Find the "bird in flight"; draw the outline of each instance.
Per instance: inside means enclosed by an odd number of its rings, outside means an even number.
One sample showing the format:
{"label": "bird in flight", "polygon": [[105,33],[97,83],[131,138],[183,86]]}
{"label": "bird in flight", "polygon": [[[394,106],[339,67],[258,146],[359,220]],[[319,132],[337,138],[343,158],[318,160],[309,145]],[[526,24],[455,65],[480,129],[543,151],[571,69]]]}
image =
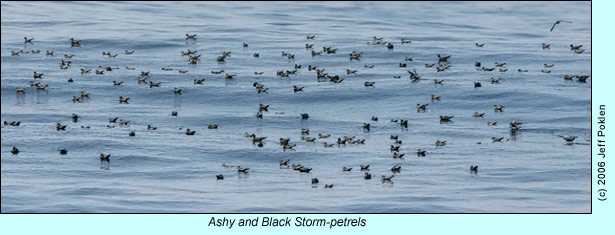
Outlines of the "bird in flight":
{"label": "bird in flight", "polygon": [[552,32],[556,25],[561,23],[563,22],[568,23],[572,23],[571,21],[559,20],[555,22],[550,30],[550,32]]}

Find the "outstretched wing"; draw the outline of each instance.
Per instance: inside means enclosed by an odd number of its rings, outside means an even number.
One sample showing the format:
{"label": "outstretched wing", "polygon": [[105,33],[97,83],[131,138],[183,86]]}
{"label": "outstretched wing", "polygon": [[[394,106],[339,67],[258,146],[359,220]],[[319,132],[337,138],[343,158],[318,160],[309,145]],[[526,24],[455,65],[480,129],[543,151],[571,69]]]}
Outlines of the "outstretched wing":
{"label": "outstretched wing", "polygon": [[559,23],[560,23],[560,21],[556,21],[553,25],[551,29],[550,28],[550,32],[552,32],[555,26]]}

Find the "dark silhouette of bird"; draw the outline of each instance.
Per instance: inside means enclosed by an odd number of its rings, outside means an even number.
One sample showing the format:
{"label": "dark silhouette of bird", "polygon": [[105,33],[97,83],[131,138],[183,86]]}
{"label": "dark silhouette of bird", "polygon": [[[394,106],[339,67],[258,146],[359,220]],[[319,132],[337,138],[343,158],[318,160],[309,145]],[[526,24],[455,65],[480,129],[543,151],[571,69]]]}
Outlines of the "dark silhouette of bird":
{"label": "dark silhouette of bird", "polygon": [[550,30],[550,32],[552,32],[556,25],[561,23],[562,22],[568,23],[572,23],[571,21],[559,20],[557,21],[553,24],[553,25]]}

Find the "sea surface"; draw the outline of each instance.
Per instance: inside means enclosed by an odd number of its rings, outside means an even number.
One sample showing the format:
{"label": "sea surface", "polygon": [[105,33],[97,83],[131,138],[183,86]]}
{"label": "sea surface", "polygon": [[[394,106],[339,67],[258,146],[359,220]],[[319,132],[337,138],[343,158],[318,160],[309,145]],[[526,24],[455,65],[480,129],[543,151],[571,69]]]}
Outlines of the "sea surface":
{"label": "sea surface", "polygon": [[[1,213],[227,212],[232,213],[278,212],[405,213],[561,212],[590,212],[590,127],[591,77],[584,83],[564,80],[564,74],[591,75],[591,2],[94,2],[1,2],[1,121],[21,121],[21,125],[1,127]],[[317,78],[308,64],[345,79],[340,84]],[[323,142],[332,143],[344,135],[366,140],[364,144],[346,144],[325,148]],[[314,169],[309,173],[302,173],[279,165],[282,158]],[[320,133],[332,136],[313,143],[302,141],[301,128],[309,129],[310,138]],[[148,81],[161,82],[160,88],[136,83],[141,71],[150,71]],[[437,73],[438,54],[450,56],[450,69]],[[391,135],[399,135],[401,159],[393,159]],[[45,74],[37,81],[49,87],[42,91],[30,86],[34,71]],[[201,60],[191,65],[181,51],[197,50]],[[478,71],[474,61],[481,61],[481,67],[494,68],[496,62],[503,63],[505,71]],[[266,137],[261,148],[243,134],[247,132]],[[297,146],[284,152],[277,139],[288,138]],[[395,46],[391,51],[382,45],[371,45],[374,35]],[[278,77],[276,71],[293,70],[296,63],[302,66],[293,76]],[[311,51],[322,51],[323,46],[337,48],[336,53],[311,56]],[[260,103],[271,105],[260,120],[255,117]],[[11,51],[41,49],[40,54],[11,55]],[[508,129],[512,119],[523,124],[516,134]],[[372,180],[366,180],[358,165],[368,165]],[[408,71],[416,70],[422,77],[418,82],[411,82]],[[129,126],[107,121],[111,116],[130,121]],[[246,175],[222,164],[251,168]],[[270,89],[259,95],[252,83],[257,82]],[[114,68],[100,76],[94,72],[100,65]],[[224,51],[232,52],[223,64],[215,60]],[[584,52],[576,55],[568,45],[583,45]],[[71,101],[83,91],[91,94],[81,102]],[[352,51],[362,52],[360,60],[348,60]],[[440,115],[454,116],[452,122],[440,123]],[[390,120],[408,119],[407,129]],[[110,162],[100,162],[99,154],[111,154]],[[380,176],[394,174],[393,182],[382,182]],[[429,104],[425,112],[417,112],[416,104]],[[578,136],[572,143],[566,143],[560,136]],[[81,40],[81,47],[71,47],[70,38]],[[401,173],[392,173],[390,167],[401,163]],[[60,69],[61,60],[71,61],[69,69]],[[119,104],[119,96],[130,97],[129,104]],[[282,51],[295,54],[294,60],[281,56]],[[56,123],[68,125],[65,131],[56,131]],[[556,20],[572,21],[559,23],[552,32],[548,31]],[[114,58],[101,55],[104,50],[119,55]],[[193,137],[183,134],[187,128],[197,131]],[[185,33],[197,34],[196,40],[186,40]],[[493,105],[504,105],[503,112],[494,112]],[[446,146],[435,147],[436,140],[446,140]],[[427,151],[425,157],[416,157],[419,148]],[[484,118],[473,118],[473,112],[485,113]],[[346,75],[346,68],[359,70],[353,75]],[[491,84],[491,77],[501,77],[499,84]],[[193,85],[193,79],[205,79],[202,85]],[[501,143],[492,143],[492,137],[504,137]],[[306,87],[294,94],[293,85]],[[24,44],[23,37],[34,38],[32,43]],[[363,130],[363,123],[371,123],[370,131]],[[470,165],[478,165],[478,172],[470,172]],[[174,95],[173,88],[182,88],[182,94]],[[209,124],[218,124],[218,130],[207,129]],[[224,79],[225,74],[236,74],[235,79]],[[80,74],[81,68],[93,70],[88,74]],[[374,87],[364,87],[366,81],[375,82]],[[25,94],[15,93],[18,87],[25,88]],[[78,122],[71,121],[73,112],[79,116]],[[309,113],[308,120],[302,120],[300,113]],[[12,147],[18,147],[20,154],[11,154]],[[440,100],[431,101],[431,95],[441,95]],[[434,84],[433,79],[444,79],[441,85]],[[69,154],[59,155],[59,149],[67,149]],[[223,74],[212,74],[211,70],[224,70]],[[53,56],[44,54],[47,49],[55,51]],[[133,55],[125,55],[124,50],[135,50]],[[318,178],[321,183],[311,184],[311,178]],[[305,43],[314,44],[313,49],[305,49]],[[543,49],[541,43],[551,44],[550,49]],[[437,63],[433,68],[425,68],[424,64]],[[350,172],[341,171],[343,167],[353,167]],[[224,180],[215,180],[218,174],[224,175]],[[413,42],[401,45],[402,38]],[[125,82],[115,87],[111,81]],[[147,125],[159,128],[147,131]],[[64,54],[75,54],[70,60]]]}

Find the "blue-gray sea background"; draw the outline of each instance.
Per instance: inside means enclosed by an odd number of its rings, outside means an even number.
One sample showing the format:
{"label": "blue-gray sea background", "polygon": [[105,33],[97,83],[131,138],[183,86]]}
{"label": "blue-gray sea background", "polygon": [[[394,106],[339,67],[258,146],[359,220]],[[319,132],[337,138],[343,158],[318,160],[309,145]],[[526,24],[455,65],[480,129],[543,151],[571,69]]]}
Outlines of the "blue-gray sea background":
{"label": "blue-gray sea background", "polygon": [[[19,127],[1,126],[1,212],[335,212],[366,213],[463,212],[590,212],[590,129],[591,77],[586,84],[562,79],[565,74],[591,75],[591,2],[257,2],[2,2],[1,13],[1,121],[22,121]],[[306,71],[309,64],[346,78],[342,83],[318,82],[314,71]],[[344,135],[365,139],[365,144],[326,148],[322,144]],[[437,62],[436,54],[450,54],[452,67],[442,73],[423,65]],[[282,158],[314,168],[309,175],[278,166]],[[405,159],[392,159],[389,135],[399,135]],[[316,51],[327,45],[338,48],[337,53],[312,57],[303,44],[312,42]],[[301,128],[310,128],[310,136],[325,133],[333,136],[310,144],[301,140]],[[474,61],[481,61],[484,67],[494,67],[494,62],[506,62],[507,72],[476,71]],[[141,71],[151,71],[150,80],[163,83],[157,89],[136,83]],[[50,84],[44,92],[29,86],[33,71],[44,73],[41,84]],[[193,66],[179,52],[196,49],[202,55],[199,63]],[[394,44],[394,50],[365,44],[377,35]],[[391,175],[390,167],[398,163],[403,167],[390,184],[380,182],[380,175]],[[244,135],[244,131],[267,137],[261,149]],[[276,70],[292,70],[295,63],[304,67],[288,78],[275,77]],[[296,149],[284,152],[278,142],[279,137],[290,137]],[[131,121],[130,125],[107,128],[109,116]],[[92,92],[88,101],[74,104],[70,98],[82,91]],[[58,69],[64,54],[74,54],[70,69]],[[232,81],[209,72],[223,69],[238,76]],[[259,103],[271,105],[261,121],[255,117]],[[524,123],[515,137],[508,129],[511,119]],[[415,69],[426,79],[412,84],[407,71]],[[364,180],[360,165],[370,164],[373,180]],[[93,71],[100,65],[120,68],[97,76]],[[256,81],[269,88],[268,94],[257,94],[252,85]],[[40,49],[42,53],[11,56],[11,51]],[[233,52],[225,63],[216,63],[215,59],[223,51]],[[242,174],[221,164],[249,167],[249,174]],[[584,44],[585,53],[575,55],[568,45]],[[409,119],[409,128],[402,128],[389,119]],[[455,115],[452,123],[440,124],[439,115]],[[429,103],[426,113],[416,113],[416,103]],[[364,52],[360,61],[348,59],[351,51]],[[113,155],[109,163],[99,162],[100,152]],[[569,145],[557,135],[579,136]],[[70,37],[82,40],[82,46],[70,48]],[[557,20],[568,20],[574,23],[561,23],[550,33],[550,26]],[[118,104],[118,96],[130,96],[130,104]],[[185,33],[198,33],[197,40],[185,41]],[[120,54],[115,59],[101,55],[102,50]],[[69,125],[65,131],[55,131],[56,122]],[[279,55],[284,51],[296,54],[293,61]],[[427,149],[426,157],[416,157],[416,148]],[[197,131],[195,137],[182,134],[186,127]],[[542,73],[544,64],[555,64],[550,73]],[[363,132],[363,122],[372,123],[371,133]],[[305,86],[304,92],[293,93],[292,85]],[[505,105],[504,112],[495,113],[492,105]],[[479,165],[478,175],[469,172],[469,165]],[[442,95],[441,101],[430,102],[430,94]],[[447,140],[446,146],[435,148],[435,140]],[[34,43],[24,46],[23,37],[34,37]],[[503,143],[491,143],[491,137],[505,137]],[[25,95],[15,94],[16,87],[26,87]],[[183,95],[173,95],[173,87],[183,88]],[[485,112],[485,118],[472,118],[473,112]],[[193,85],[193,79],[206,78],[203,85]],[[219,130],[207,130],[207,124],[219,124]],[[491,77],[501,77],[500,84],[490,84]],[[357,75],[346,75],[346,69],[358,69]],[[376,81],[375,87],[364,87],[364,81]],[[9,153],[13,145],[22,151],[17,155]],[[72,112],[81,117],[76,124],[71,121]],[[90,74],[80,74],[79,68],[93,69]],[[158,130],[146,131],[147,124],[158,126]],[[551,44],[551,50],[542,50],[542,42]],[[432,79],[445,79],[443,85],[435,85]],[[309,180],[316,177],[321,181],[314,187]],[[55,56],[45,56],[45,50],[55,50]],[[301,120],[300,113],[309,113],[309,120]],[[497,121],[498,125],[490,128],[486,121]],[[57,150],[67,148],[68,155],[60,155]],[[224,174],[225,180],[217,181],[215,174]],[[125,82],[120,86],[112,86],[112,80]],[[125,55],[123,50],[135,50],[134,55]],[[401,38],[412,40],[409,44],[400,44]],[[483,86],[475,89],[472,82],[481,82]],[[404,56],[413,56],[415,61],[404,61]],[[341,172],[344,166],[353,168],[351,172]],[[305,35],[316,35],[315,40],[307,40]],[[371,116],[379,116],[379,122],[370,121]],[[323,185],[333,183],[334,187],[326,190]],[[481,48],[474,46],[475,41],[486,45]],[[408,63],[407,68],[399,68],[398,63]],[[136,137],[127,136],[134,129]],[[251,57],[257,51],[261,58]],[[183,75],[177,69],[188,69]],[[363,65],[376,65],[372,70]],[[162,71],[165,66],[175,70]]]}

